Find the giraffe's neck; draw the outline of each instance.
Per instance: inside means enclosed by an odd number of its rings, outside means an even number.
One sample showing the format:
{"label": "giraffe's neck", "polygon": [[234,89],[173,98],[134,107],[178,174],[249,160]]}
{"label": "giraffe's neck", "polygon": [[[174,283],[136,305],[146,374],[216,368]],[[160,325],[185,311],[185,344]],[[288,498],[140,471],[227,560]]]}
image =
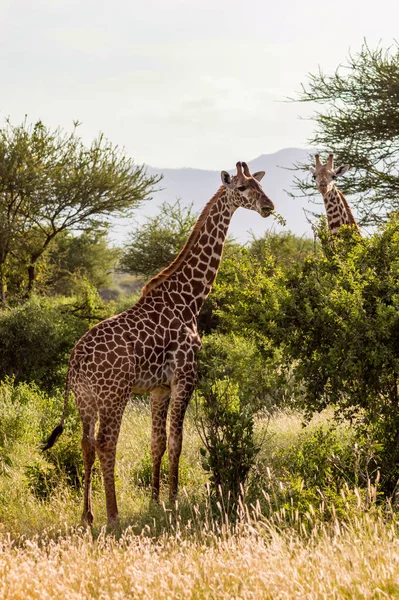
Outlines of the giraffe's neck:
{"label": "giraffe's neck", "polygon": [[354,225],[358,230],[358,226],[349,206],[348,203],[341,192],[334,185],[330,191],[323,195],[323,198],[326,210],[329,230],[331,234],[336,234],[342,225]]}
{"label": "giraffe's neck", "polygon": [[143,295],[149,294],[157,298],[160,296],[183,314],[184,318],[188,320],[197,315],[210,292],[218,270],[229,225],[236,208],[233,196],[238,193],[222,186],[216,194],[203,210],[186,244],[176,259],[162,272],[153,278],[144,288]]}

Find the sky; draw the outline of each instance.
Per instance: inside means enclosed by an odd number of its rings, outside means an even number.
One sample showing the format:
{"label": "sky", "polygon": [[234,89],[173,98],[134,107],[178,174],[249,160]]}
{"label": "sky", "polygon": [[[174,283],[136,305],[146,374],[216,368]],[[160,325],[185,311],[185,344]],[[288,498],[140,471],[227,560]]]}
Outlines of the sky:
{"label": "sky", "polygon": [[285,98],[295,96],[308,74],[317,72],[319,65],[327,74],[344,62],[349,52],[359,50],[365,38],[372,48],[379,43],[390,47],[398,33],[399,3],[388,0],[355,2],[339,0],[333,3],[291,0],[260,1],[124,0],[0,0],[0,60],[1,70],[0,121],[8,116],[15,125],[27,115],[29,123],[40,119],[47,125],[71,130],[74,119],[81,122],[79,131],[87,144],[102,131],[111,142],[120,146],[138,163],[167,168],[191,167],[221,170],[230,168],[239,160],[247,160],[288,147],[306,147],[313,130],[311,105],[287,102]]}

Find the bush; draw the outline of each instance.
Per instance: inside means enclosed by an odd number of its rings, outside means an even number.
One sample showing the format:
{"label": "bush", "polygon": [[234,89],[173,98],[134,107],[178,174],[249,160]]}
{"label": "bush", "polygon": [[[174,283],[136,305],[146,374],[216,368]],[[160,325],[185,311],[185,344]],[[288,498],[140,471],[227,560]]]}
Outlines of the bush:
{"label": "bush", "polygon": [[274,330],[269,328],[268,333],[280,347],[287,365],[293,366],[297,377],[303,384],[303,394],[297,400],[308,412],[319,411],[332,403],[340,413],[349,414],[363,408],[367,424],[372,425],[383,447],[380,453],[380,464],[383,490],[390,495],[393,491],[399,476],[399,219],[395,216],[388,225],[372,236],[361,239],[348,228],[344,228],[332,241],[324,229],[319,232],[324,250],[284,276],[280,286],[280,310],[276,312]]}
{"label": "bush", "polygon": [[316,415],[310,422],[306,423],[302,414],[278,413],[269,422],[270,428],[261,432],[265,440],[260,457],[251,475],[250,500],[261,503],[264,514],[286,513],[291,521],[295,521],[299,515],[305,516],[317,512],[319,518],[325,520],[338,515],[343,518],[356,507],[369,507],[379,494],[379,472],[378,468],[382,447],[375,438],[373,428],[365,426],[362,415],[358,415],[355,420],[336,419],[331,408],[320,415]]}
{"label": "bush", "polygon": [[271,361],[267,361],[252,338],[233,333],[228,334],[214,333],[203,338],[203,348],[199,356],[199,377],[203,380],[207,379],[220,381],[227,380],[239,386],[240,396],[245,404],[250,404],[255,407],[271,409],[277,403],[274,396],[275,386],[275,377],[274,366]]}
{"label": "bush", "polygon": [[254,464],[259,450],[254,438],[254,417],[258,410],[253,403],[246,403],[244,395],[240,394],[239,385],[228,380],[206,380],[202,379],[197,394],[198,420],[199,430],[204,446],[201,450],[203,468],[210,474],[211,489],[213,498],[218,500],[222,497],[226,509],[233,512],[242,493],[250,471]]}
{"label": "bush", "polygon": [[30,385],[23,383],[16,386],[13,378],[7,378],[3,381],[0,381],[0,443],[3,447],[7,445],[11,446],[15,443],[22,440],[31,440],[34,432],[38,426],[40,417],[39,415],[44,406],[45,396],[35,385]]}
{"label": "bush", "polygon": [[16,382],[34,382],[47,391],[52,391],[59,386],[64,387],[67,365],[70,353],[76,342],[90,326],[114,314],[118,308],[114,303],[104,304],[95,287],[84,277],[75,274],[73,277],[76,296],[66,299],[51,299],[35,296],[18,306],[0,311],[0,380],[8,376],[14,377]]}
{"label": "bush", "polygon": [[60,482],[60,477],[55,466],[50,464],[46,460],[41,461],[37,461],[25,467],[25,476],[30,490],[35,497],[41,500],[49,500],[52,494],[59,484]]}

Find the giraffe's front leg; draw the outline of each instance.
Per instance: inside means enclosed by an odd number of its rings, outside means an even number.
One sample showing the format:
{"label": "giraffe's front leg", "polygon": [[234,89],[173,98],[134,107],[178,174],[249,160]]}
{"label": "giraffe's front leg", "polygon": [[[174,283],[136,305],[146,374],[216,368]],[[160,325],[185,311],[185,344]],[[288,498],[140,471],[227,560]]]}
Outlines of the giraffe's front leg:
{"label": "giraffe's front leg", "polygon": [[166,438],[167,440],[166,429],[167,414],[171,392],[170,388],[159,388],[151,392],[152,429],[151,445],[152,461],[152,499],[158,502],[160,487],[160,470],[162,458],[166,449]]}
{"label": "giraffe's front leg", "polygon": [[195,373],[188,375],[172,384],[172,401],[170,419],[170,428],[168,444],[168,448],[170,471],[170,485],[169,498],[172,503],[176,497],[178,488],[178,471],[180,454],[181,454],[183,434],[183,423],[186,410],[195,386]]}

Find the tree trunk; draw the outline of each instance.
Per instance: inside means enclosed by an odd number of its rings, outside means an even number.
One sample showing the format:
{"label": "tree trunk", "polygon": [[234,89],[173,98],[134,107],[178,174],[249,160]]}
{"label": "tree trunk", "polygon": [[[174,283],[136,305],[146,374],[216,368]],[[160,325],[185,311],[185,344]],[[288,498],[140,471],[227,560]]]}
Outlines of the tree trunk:
{"label": "tree trunk", "polygon": [[0,283],[0,306],[3,310],[4,309],[6,308],[6,287],[4,282],[1,278]]}
{"label": "tree trunk", "polygon": [[31,263],[28,267],[28,281],[27,292],[26,296],[29,297],[31,296],[33,290],[35,278],[35,265]]}

